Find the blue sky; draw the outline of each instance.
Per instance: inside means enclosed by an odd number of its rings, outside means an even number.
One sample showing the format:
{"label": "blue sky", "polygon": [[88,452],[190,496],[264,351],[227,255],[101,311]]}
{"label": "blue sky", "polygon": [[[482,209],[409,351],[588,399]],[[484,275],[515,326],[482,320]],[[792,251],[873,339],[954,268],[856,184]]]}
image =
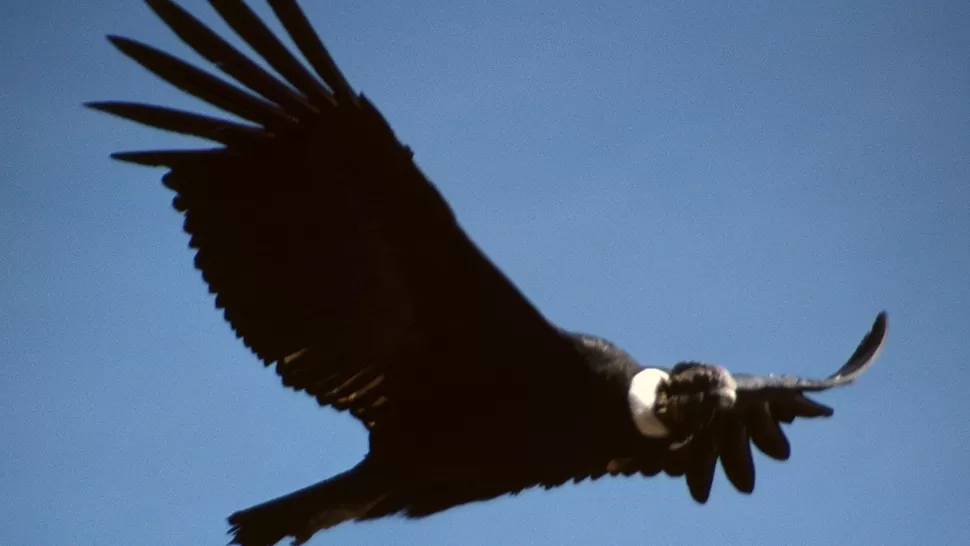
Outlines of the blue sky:
{"label": "blue sky", "polygon": [[[823,544],[960,543],[969,536],[970,403],[965,392],[970,381],[970,64],[970,5],[965,2],[560,2],[498,1],[462,6],[457,3],[357,1],[307,3],[306,10],[352,83],[376,103],[456,210],[466,229],[552,321],[613,339],[645,363],[667,365],[686,358],[717,362],[737,371],[826,375],[842,363],[881,308],[890,311],[889,343],[876,366],[857,385],[819,397],[836,408],[835,418],[790,426],[793,460],[781,464],[757,456],[758,478],[753,496],[738,495],[719,472],[709,504],[693,504],[681,479],[613,479],[472,505],[415,523],[397,519],[338,527],[310,544]],[[87,100],[130,99],[194,109],[198,106],[112,50],[102,35],[117,32],[183,55],[188,51],[140,2],[54,0],[0,4],[0,488],[0,542],[12,544],[221,544],[228,513],[319,480],[355,464],[367,447],[357,422],[284,389],[233,337],[200,281],[160,172],[111,162],[110,151],[184,145],[186,141],[81,109]],[[201,1],[184,4],[210,23],[217,18]]]}

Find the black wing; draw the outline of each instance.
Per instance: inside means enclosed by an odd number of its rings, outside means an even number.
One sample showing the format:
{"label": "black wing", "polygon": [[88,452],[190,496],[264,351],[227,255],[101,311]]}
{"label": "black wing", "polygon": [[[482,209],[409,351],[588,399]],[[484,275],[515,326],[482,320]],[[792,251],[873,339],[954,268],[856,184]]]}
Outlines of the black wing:
{"label": "black wing", "polygon": [[884,344],[887,327],[887,314],[883,312],[877,316],[872,327],[845,364],[836,372],[824,380],[808,379],[791,376],[758,376],[743,374],[732,374],[736,384],[736,403],[728,410],[715,413],[710,427],[685,446],[680,457],[675,457],[668,462],[675,471],[683,467],[692,496],[699,502],[707,501],[718,457],[729,480],[739,491],[750,493],[754,489],[755,473],[750,446],[751,442],[763,453],[777,460],[787,460],[790,456],[790,445],[781,427],[780,423],[791,423],[797,418],[827,417],[833,415],[833,409],[807,398],[803,393],[821,391],[849,384],[857,378],[871,365]]}
{"label": "black wing", "polygon": [[196,252],[195,263],[237,335],[268,365],[273,363],[285,386],[310,393],[322,404],[349,411],[372,430],[400,426],[402,418],[439,427],[460,425],[459,419],[475,419],[467,411],[455,412],[456,403],[480,412],[498,426],[523,411],[555,405],[537,398],[581,391],[586,372],[571,343],[550,325],[466,236],[443,198],[416,166],[374,105],[353,91],[293,0],[269,1],[274,11],[316,75],[307,70],[242,1],[212,1],[221,16],[283,79],[263,69],[175,4],[166,0],[148,0],[149,6],[193,49],[244,87],[238,87],[148,46],[126,38],[109,37],[117,49],[174,86],[246,121],[230,121],[149,105],[120,102],[90,103],[90,107],[157,128],[200,137],[222,145],[213,149],[125,152],[112,157],[137,164],[168,167],[163,183],[176,192],[174,207],[184,213],[184,227]]}
{"label": "black wing", "polygon": [[851,383],[867,370],[883,347],[887,330],[887,314],[883,311],[877,315],[872,327],[846,362],[840,369],[825,379],[808,379],[792,376],[756,376],[745,374],[732,374],[737,384],[738,403],[743,405],[750,402],[757,403],[759,398],[773,394],[778,395],[795,392],[808,392],[821,391]]}

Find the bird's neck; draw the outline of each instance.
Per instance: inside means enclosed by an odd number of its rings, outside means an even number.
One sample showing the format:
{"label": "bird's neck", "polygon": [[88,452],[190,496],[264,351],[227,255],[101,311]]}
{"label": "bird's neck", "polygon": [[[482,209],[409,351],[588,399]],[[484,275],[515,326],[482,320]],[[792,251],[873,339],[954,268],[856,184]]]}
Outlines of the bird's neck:
{"label": "bird's neck", "polygon": [[670,434],[670,430],[660,418],[656,411],[656,405],[658,394],[658,388],[664,385],[670,375],[665,371],[655,368],[645,368],[636,374],[632,379],[628,393],[629,407],[634,424],[642,435],[652,438],[664,438]]}

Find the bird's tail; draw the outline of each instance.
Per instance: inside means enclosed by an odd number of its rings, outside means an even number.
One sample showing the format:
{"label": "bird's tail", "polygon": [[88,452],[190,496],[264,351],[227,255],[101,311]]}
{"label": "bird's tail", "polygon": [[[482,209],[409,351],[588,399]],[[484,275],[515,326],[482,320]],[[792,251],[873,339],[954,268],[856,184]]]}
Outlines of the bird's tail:
{"label": "bird's tail", "polygon": [[303,544],[317,531],[331,527],[343,522],[363,518],[371,514],[372,510],[386,498],[386,485],[376,478],[366,459],[354,468],[308,487],[269,501],[234,513],[228,519],[231,526],[229,533],[233,535],[232,543],[244,546],[271,546],[288,536],[293,537],[293,545]]}

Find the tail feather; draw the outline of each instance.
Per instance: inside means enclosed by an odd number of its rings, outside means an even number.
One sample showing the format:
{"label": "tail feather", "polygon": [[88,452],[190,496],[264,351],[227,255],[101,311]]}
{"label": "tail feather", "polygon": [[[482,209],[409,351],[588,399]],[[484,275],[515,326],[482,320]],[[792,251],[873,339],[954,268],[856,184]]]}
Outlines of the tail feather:
{"label": "tail feather", "polygon": [[343,522],[365,518],[387,495],[365,464],[361,463],[352,469],[311,486],[255,506],[233,513],[228,519],[231,526],[229,533],[234,536],[230,544],[244,546],[271,546],[287,537],[293,537],[293,545],[303,544],[318,531],[332,527]]}

